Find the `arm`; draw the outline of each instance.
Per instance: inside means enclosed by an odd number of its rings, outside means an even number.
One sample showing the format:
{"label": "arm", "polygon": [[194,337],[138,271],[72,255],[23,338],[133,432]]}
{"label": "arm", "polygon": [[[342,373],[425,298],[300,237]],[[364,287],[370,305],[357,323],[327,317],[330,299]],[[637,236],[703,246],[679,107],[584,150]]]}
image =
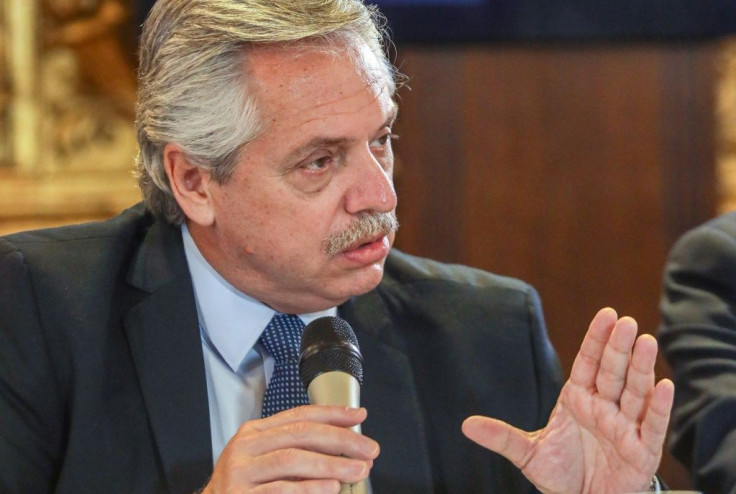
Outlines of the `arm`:
{"label": "arm", "polygon": [[685,235],[673,248],[665,270],[663,298],[661,304],[662,324],[660,339],[665,356],[672,369],[677,388],[670,445],[675,456],[687,466],[694,476],[697,488],[713,494],[736,493],[736,379],[736,258],[736,217],[730,216],[705,225]]}
{"label": "arm", "polygon": [[27,267],[20,252],[10,243],[0,238],[0,457],[0,492],[42,493],[51,491],[53,479],[57,473],[62,430],[63,412],[58,389],[51,376],[58,375],[52,368],[43,337],[34,294]]}
{"label": "arm", "polygon": [[532,334],[531,338],[536,380],[540,403],[539,416],[537,420],[539,427],[543,427],[547,422],[553,410],[563,384],[562,370],[556,353],[548,336],[541,303],[538,293],[530,288],[527,304],[529,308],[530,326]]}

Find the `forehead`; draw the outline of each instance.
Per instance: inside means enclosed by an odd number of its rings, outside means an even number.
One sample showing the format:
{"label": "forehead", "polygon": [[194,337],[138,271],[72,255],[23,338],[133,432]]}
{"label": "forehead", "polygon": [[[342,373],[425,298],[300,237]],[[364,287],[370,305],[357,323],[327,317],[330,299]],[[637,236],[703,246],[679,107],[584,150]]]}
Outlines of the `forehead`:
{"label": "forehead", "polygon": [[393,93],[393,82],[391,74],[366,44],[360,41],[340,44],[270,46],[256,48],[248,53],[246,69],[250,87],[254,92],[263,122],[267,125],[274,123],[279,119],[304,117],[311,113],[315,116],[337,111],[358,112],[366,106],[377,103],[383,113],[394,112]]}

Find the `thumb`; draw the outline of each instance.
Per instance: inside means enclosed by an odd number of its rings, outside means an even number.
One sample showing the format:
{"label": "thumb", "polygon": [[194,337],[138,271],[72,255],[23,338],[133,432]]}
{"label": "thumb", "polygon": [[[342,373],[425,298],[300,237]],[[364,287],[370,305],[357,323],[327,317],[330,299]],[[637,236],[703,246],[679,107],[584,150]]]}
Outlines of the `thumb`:
{"label": "thumb", "polygon": [[470,416],[462,423],[462,431],[465,436],[480,445],[505,457],[520,469],[533,443],[529,434],[502,421],[482,416]]}

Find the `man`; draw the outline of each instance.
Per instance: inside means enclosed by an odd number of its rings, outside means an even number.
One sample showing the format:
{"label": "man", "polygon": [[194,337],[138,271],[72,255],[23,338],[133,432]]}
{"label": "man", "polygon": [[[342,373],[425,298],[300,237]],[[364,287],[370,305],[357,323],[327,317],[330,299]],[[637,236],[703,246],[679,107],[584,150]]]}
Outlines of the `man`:
{"label": "man", "polygon": [[734,309],[736,285],[736,213],[731,212],[709,221],[687,233],[672,247],[665,270],[661,306],[662,324],[659,336],[665,356],[673,369],[678,391],[675,402],[672,433],[670,443],[673,454],[690,470],[697,488],[710,494],[736,493],[736,415],[733,410],[736,399],[736,321]]}
{"label": "man", "polygon": [[[393,71],[384,54],[377,15],[358,1],[159,0],[147,21],[141,41],[138,122],[140,183],[145,203],[108,222],[11,236],[1,242],[0,367],[2,487],[12,492],[255,492],[338,492],[342,484],[368,479],[375,493],[482,492],[627,492],[648,489],[659,461],[673,393],[669,380],[654,384],[655,340],[649,335],[636,339],[636,323],[605,308],[593,319],[568,383],[561,389],[556,359],[546,336],[536,292],[521,282],[462,267],[444,265],[390,251],[396,229],[391,130],[397,111]],[[366,363],[361,409],[307,405],[260,418],[278,362],[260,333],[285,317],[294,326],[326,314],[338,314],[354,327]],[[508,458],[510,462],[462,438],[460,428],[470,439]],[[362,423],[364,436],[348,428]]]}

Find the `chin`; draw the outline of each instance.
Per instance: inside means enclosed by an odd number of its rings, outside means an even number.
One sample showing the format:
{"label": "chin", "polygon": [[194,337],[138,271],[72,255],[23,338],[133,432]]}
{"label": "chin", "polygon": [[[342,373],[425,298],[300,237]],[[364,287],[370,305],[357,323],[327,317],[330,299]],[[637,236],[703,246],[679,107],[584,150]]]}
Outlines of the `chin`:
{"label": "chin", "polygon": [[384,262],[380,262],[367,267],[350,283],[349,290],[351,291],[350,296],[355,296],[364,294],[374,289],[379,284],[383,277],[384,271],[383,266]]}

